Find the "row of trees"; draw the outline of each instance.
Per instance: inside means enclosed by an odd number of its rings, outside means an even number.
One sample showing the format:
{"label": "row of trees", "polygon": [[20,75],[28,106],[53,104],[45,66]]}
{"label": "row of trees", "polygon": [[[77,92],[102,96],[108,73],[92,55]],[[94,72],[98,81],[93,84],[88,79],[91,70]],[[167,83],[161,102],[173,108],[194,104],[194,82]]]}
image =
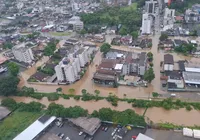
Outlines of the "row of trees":
{"label": "row of trees", "polygon": [[[46,114],[54,116],[68,118],[86,117],[96,117],[104,121],[112,121],[115,123],[119,123],[123,125],[132,124],[134,125],[145,126],[146,124],[143,116],[140,116],[133,111],[134,110],[128,109],[126,110],[121,112],[112,110],[109,108],[103,108],[98,111],[95,110],[91,115],[87,113],[89,112],[79,106],[64,108],[64,106],[58,104],[52,103],[47,107]],[[44,108],[45,106],[40,103],[36,102],[24,103],[16,103],[16,101],[12,99],[8,98],[2,100],[2,105],[7,107],[13,110],[17,109],[18,111],[25,112],[41,112]]]}
{"label": "row of trees", "polygon": [[112,110],[109,108],[103,108],[98,111],[95,110],[91,115],[92,117],[96,117],[99,118],[104,121],[111,121],[117,124],[119,123],[123,125],[123,126],[128,124],[132,124],[138,126],[136,125],[141,126],[145,126],[146,124],[143,116],[140,116],[133,111],[134,110],[128,109],[126,110],[121,112]]}
{"label": "row of trees", "polygon": [[17,92],[17,86],[20,80],[19,79],[17,76],[19,72],[19,66],[16,64],[12,62],[8,63],[9,76],[1,78],[0,79],[0,95],[7,96],[11,95],[15,95]]}

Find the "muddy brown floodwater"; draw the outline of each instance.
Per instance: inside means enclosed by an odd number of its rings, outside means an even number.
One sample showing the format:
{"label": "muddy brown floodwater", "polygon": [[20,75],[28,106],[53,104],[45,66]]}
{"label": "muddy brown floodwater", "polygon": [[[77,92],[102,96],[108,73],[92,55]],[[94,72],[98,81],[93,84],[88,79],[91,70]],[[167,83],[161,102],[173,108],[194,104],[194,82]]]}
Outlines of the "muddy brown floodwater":
{"label": "muddy brown floodwater", "polygon": [[[89,93],[93,93],[96,89],[100,91],[100,96],[108,96],[110,92],[115,94],[122,99],[126,93],[126,98],[143,98],[147,99],[153,91],[160,93],[167,93],[161,90],[160,85],[160,61],[163,61],[164,57],[164,53],[158,51],[157,49],[159,40],[159,36],[153,36],[152,41],[153,45],[150,51],[153,53],[154,57],[153,61],[154,65],[155,78],[152,82],[147,88],[141,87],[136,87],[120,86],[117,88],[113,88],[100,86],[93,83],[92,78],[96,70],[96,65],[99,65],[101,61],[101,56],[102,54],[98,51],[92,63],[88,68],[87,71],[81,80],[71,85],[48,85],[39,83],[31,84],[27,83],[27,79],[36,72],[37,67],[43,64],[48,61],[48,57],[44,58],[40,61],[33,67],[21,73],[21,79],[19,87],[27,86],[28,87],[32,87],[36,90],[40,92],[44,92],[48,93],[51,92],[55,92],[58,87],[62,87],[63,93],[67,94],[69,89],[72,88],[76,90],[75,94],[81,94],[81,89],[86,89]],[[188,125],[200,125],[200,121],[196,121],[200,116],[199,111],[191,110],[193,111],[188,112],[184,109],[176,110],[166,111],[160,108],[152,108],[147,110],[146,117],[147,117],[154,122],[158,123],[159,122],[169,122],[174,123],[179,125],[183,124]],[[80,101],[76,101],[72,99],[66,100],[60,98],[56,103],[62,104],[66,107],[78,105],[86,109],[91,113],[93,110],[97,110],[103,107],[108,107],[117,110],[121,111],[129,108],[133,109],[130,104],[123,102],[118,102],[118,107],[114,107],[106,101],[102,100],[97,102],[92,101],[86,102]],[[186,60],[191,61],[196,63],[200,62],[200,58],[193,58],[175,54],[176,53],[172,53],[175,61],[182,60]],[[16,101],[21,102],[28,102],[36,100],[31,98],[23,97],[13,97]],[[114,46],[115,49],[126,50],[134,52],[142,51],[144,50],[133,49],[123,46]],[[51,102],[49,102],[46,97],[39,101],[47,106]],[[143,114],[144,110],[142,109],[134,109],[139,115]]]}
{"label": "muddy brown floodwater", "polygon": [[[144,116],[155,123],[163,123],[167,122],[172,123],[179,125],[192,126],[196,125],[200,125],[200,121],[196,121],[199,119],[200,115],[200,111],[192,110],[189,112],[185,110],[187,109],[171,110],[164,110],[163,108],[159,108],[153,107],[155,108],[149,108]],[[113,107],[110,103],[105,100],[95,101],[86,101],[88,102],[81,101],[77,101],[72,98],[68,100],[61,98],[58,99],[60,100],[54,101],[55,103],[63,105],[65,107],[76,106],[80,106],[85,109],[87,109],[89,113],[91,113],[95,110],[98,110],[102,108],[110,108],[114,110],[121,111],[123,111],[127,109],[133,109],[137,114],[142,115],[143,115],[144,111],[144,109],[138,108],[132,108],[131,104],[129,104],[126,102],[118,102],[118,107]],[[34,99],[29,97],[23,98],[25,97],[10,97],[12,98],[18,102],[21,102],[28,103],[32,101],[36,101],[41,103],[47,106],[51,103],[46,97],[41,100]],[[2,97],[0,97],[0,100],[4,98]]]}

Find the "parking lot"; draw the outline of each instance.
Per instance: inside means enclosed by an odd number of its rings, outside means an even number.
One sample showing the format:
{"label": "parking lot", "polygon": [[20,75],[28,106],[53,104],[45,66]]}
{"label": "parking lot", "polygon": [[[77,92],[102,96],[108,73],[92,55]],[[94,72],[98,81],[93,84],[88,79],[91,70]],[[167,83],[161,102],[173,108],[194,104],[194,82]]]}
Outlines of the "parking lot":
{"label": "parking lot", "polygon": [[[80,130],[75,126],[68,122],[65,122],[63,126],[61,127],[56,126],[55,124],[47,130],[47,132],[38,139],[41,140],[45,140],[43,139],[51,140],[55,140],[60,139],[57,135],[57,139],[53,138],[49,138],[53,136],[48,134],[54,134],[54,136],[59,134],[61,133],[65,135],[63,136],[65,137],[61,138],[65,140],[68,136],[70,140],[90,140],[91,136],[87,135],[88,136],[84,137],[85,136],[84,132],[80,137],[79,134]],[[113,134],[113,132],[116,127],[115,127],[111,125],[107,125],[105,126],[101,126],[94,135],[93,138],[93,140],[113,140],[112,132]],[[128,130],[128,131],[125,135],[123,139],[124,140],[131,140],[132,135],[133,136],[137,136],[140,133],[144,133],[144,129],[140,128],[133,128],[132,130]],[[102,131],[102,127],[108,127],[107,131],[103,130]]]}

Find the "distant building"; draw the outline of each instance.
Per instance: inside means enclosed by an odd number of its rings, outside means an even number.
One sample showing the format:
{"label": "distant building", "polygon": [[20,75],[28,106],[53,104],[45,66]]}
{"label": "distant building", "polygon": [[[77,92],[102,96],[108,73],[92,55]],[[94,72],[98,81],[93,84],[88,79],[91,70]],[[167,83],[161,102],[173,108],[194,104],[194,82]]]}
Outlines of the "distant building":
{"label": "distant building", "polygon": [[77,31],[81,31],[84,27],[84,23],[81,21],[80,17],[76,16],[75,16],[71,18],[70,17],[68,24],[73,26],[73,30]]}
{"label": "distant building", "polygon": [[20,62],[31,63],[34,59],[33,54],[31,49],[26,46],[25,46],[24,42],[23,44],[17,45],[12,48],[12,52],[13,52],[15,58]]}
{"label": "distant building", "polygon": [[164,57],[164,70],[167,71],[173,71],[174,64],[174,60],[172,55],[170,54],[165,54]]}
{"label": "distant building", "polygon": [[157,1],[153,0],[148,0],[150,1],[145,1],[145,12],[149,13],[153,13],[151,14],[155,13],[155,7],[157,3]]}
{"label": "distant building", "polygon": [[164,15],[163,27],[164,25],[163,30],[164,31],[165,31],[169,29],[172,29],[174,24],[175,18],[175,9],[173,9],[165,8]]}
{"label": "distant building", "polygon": [[188,23],[199,23],[200,21],[200,13],[196,11],[190,10],[192,9],[188,9],[185,11],[185,15],[184,19],[185,17],[185,22]]}
{"label": "distant building", "polygon": [[149,16],[150,15],[146,13],[144,14],[143,14],[142,18],[142,22],[141,33],[144,34],[151,34],[151,24],[152,24],[151,20]]}

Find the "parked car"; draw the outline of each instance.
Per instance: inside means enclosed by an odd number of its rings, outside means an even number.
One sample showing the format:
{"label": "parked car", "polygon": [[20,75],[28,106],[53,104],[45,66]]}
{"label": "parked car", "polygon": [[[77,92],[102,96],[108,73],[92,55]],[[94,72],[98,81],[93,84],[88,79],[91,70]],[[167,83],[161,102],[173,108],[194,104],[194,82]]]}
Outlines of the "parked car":
{"label": "parked car", "polygon": [[79,135],[80,137],[83,133],[81,130],[79,133]]}
{"label": "parked car", "polygon": [[65,140],[70,140],[69,136],[68,138],[67,136]]}
{"label": "parked car", "polygon": [[61,133],[58,133],[57,136],[60,137]]}
{"label": "parked car", "polygon": [[93,140],[94,137],[91,137],[87,140]]}
{"label": "parked car", "polygon": [[64,138],[64,134],[62,133],[60,136],[61,140],[62,139]]}
{"label": "parked car", "polygon": [[102,131],[104,131],[105,127],[102,127]]}
{"label": "parked car", "polygon": [[107,127],[104,129],[105,133],[108,129],[108,127]]}
{"label": "parked car", "polygon": [[84,139],[88,138],[87,137],[87,134],[84,134]]}

